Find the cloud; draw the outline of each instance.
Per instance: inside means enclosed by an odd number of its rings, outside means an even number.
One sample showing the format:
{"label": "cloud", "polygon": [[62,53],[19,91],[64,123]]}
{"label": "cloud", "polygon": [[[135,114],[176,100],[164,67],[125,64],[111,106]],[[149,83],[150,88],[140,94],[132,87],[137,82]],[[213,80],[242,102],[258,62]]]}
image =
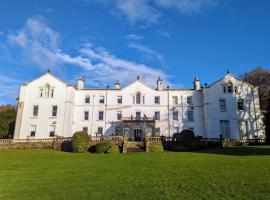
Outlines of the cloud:
{"label": "cloud", "polygon": [[132,40],[140,40],[144,39],[144,36],[142,35],[132,34],[130,34],[126,36],[127,39]]}
{"label": "cloud", "polygon": [[145,57],[151,60],[156,60],[160,62],[161,63],[165,62],[164,61],[164,60],[163,56],[159,53],[146,46],[140,44],[132,43],[127,46],[130,48],[132,48],[137,50],[143,53]]}
{"label": "cloud", "polygon": [[[18,48],[22,58],[28,62],[38,66],[40,69],[49,66],[54,70],[59,68],[63,71],[68,72],[71,67],[77,67],[78,74],[83,73],[86,77],[89,77],[90,83],[96,86],[104,86],[109,84],[113,84],[116,79],[119,79],[123,84],[127,84],[133,81],[132,76],[134,80],[139,73],[143,81],[153,84],[158,76],[162,76],[165,80],[169,77],[164,72],[158,69],[121,58],[112,54],[103,47],[95,46],[90,43],[85,43],[85,46],[79,48],[76,56],[70,54],[61,49],[61,38],[59,33],[49,27],[42,16],[38,16],[29,18],[21,29],[12,33],[7,36],[8,44],[10,48]],[[153,55],[158,59],[159,55],[150,49],[140,49]],[[133,48],[142,48],[139,46],[133,46]]]}
{"label": "cloud", "polygon": [[5,98],[8,97],[13,98],[11,99],[15,100],[18,94],[19,88],[19,86],[22,82],[20,80],[16,79],[12,79],[9,77],[5,75],[0,75],[0,80],[1,84],[0,89],[0,101]]}
{"label": "cloud", "polygon": [[[219,0],[119,0],[111,1],[99,0],[94,1],[108,6],[113,9],[115,15],[124,17],[128,21],[132,24],[139,22],[139,23],[143,22],[146,26],[158,23],[160,19],[163,14],[164,9],[173,9],[178,11],[178,13],[185,15],[196,14],[200,12],[209,7],[216,6]],[[87,4],[90,2],[86,0]]]}

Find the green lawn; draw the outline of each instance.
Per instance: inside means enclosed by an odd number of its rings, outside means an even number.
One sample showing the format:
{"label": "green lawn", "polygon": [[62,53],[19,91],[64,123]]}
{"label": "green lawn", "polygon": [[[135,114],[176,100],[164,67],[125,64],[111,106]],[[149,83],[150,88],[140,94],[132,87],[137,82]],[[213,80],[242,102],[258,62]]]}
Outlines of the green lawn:
{"label": "green lawn", "polygon": [[0,200],[15,199],[42,199],[46,200],[53,199],[95,199],[100,200],[105,199],[114,200],[133,199],[140,200],[151,199],[155,200],[162,199],[193,199],[270,199],[270,146],[262,146],[260,147],[235,147],[219,150],[212,150],[195,152],[175,153],[140,153],[118,154],[93,154],[85,153],[81,154],[52,151],[38,150],[14,150],[0,151]]}

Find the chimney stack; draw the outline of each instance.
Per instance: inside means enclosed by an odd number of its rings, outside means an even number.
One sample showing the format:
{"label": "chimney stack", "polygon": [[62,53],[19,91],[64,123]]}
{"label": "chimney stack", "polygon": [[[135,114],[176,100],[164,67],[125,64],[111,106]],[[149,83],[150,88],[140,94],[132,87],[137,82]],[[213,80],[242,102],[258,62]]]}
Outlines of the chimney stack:
{"label": "chimney stack", "polygon": [[162,90],[163,88],[163,80],[159,77],[158,76],[157,83],[157,90]]}
{"label": "chimney stack", "polygon": [[193,83],[194,85],[194,90],[198,91],[199,90],[201,89],[200,81],[198,77],[195,77],[195,79]]}
{"label": "chimney stack", "polygon": [[115,89],[120,89],[121,87],[120,82],[121,81],[117,80],[115,82]]}
{"label": "chimney stack", "polygon": [[79,89],[79,90],[84,88],[84,78],[81,76],[80,76],[77,82],[77,89]]}

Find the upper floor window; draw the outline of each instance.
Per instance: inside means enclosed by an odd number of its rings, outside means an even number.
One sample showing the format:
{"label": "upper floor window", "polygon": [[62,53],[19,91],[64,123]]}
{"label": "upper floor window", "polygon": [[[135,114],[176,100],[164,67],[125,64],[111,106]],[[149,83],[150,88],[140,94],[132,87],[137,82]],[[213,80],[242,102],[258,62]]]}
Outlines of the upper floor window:
{"label": "upper floor window", "polygon": [[155,115],[155,120],[160,120],[160,111],[156,111],[154,117]]}
{"label": "upper floor window", "polygon": [[84,120],[89,120],[89,111],[84,111]]}
{"label": "upper floor window", "polygon": [[36,125],[31,125],[30,128],[30,137],[35,137],[36,131]]}
{"label": "upper floor window", "polygon": [[188,121],[190,122],[194,121],[194,114],[193,110],[188,110],[187,115],[188,113]]}
{"label": "upper floor window", "polygon": [[160,104],[160,96],[155,96],[155,100],[154,98],[155,104]]}
{"label": "upper floor window", "polygon": [[51,98],[55,97],[54,96],[54,89],[51,89]]}
{"label": "upper floor window", "polygon": [[223,92],[226,93],[233,93],[235,88],[233,86],[232,82],[229,82],[229,83],[223,86]]}
{"label": "upper floor window", "polygon": [[141,104],[141,96],[140,92],[137,92],[136,95],[136,104]]}
{"label": "upper floor window", "polygon": [[38,112],[39,106],[38,105],[34,105],[33,108],[33,116],[38,116]]}
{"label": "upper floor window", "polygon": [[234,92],[237,93],[238,93],[238,87],[236,85],[234,88]]}
{"label": "upper floor window", "polygon": [[55,135],[55,130],[56,126],[54,125],[50,125],[49,135],[50,137],[54,137]]}
{"label": "upper floor window", "polygon": [[178,111],[173,111],[173,120],[178,121]]}
{"label": "upper floor window", "polygon": [[90,96],[88,95],[86,96],[85,97],[85,103],[88,104],[90,103]]}
{"label": "upper floor window", "polygon": [[121,120],[122,118],[122,112],[121,111],[117,111],[117,120]]}
{"label": "upper floor window", "polygon": [[193,104],[192,97],[193,96],[188,96],[187,99],[187,103],[188,105]]}
{"label": "upper floor window", "polygon": [[176,96],[171,97],[173,98],[173,104],[176,105],[178,104],[178,97]]}
{"label": "upper floor window", "polygon": [[117,102],[118,104],[122,104],[122,96],[117,96]]}
{"label": "upper floor window", "polygon": [[98,120],[103,120],[104,116],[104,112],[103,111],[99,111]]}
{"label": "upper floor window", "polygon": [[53,98],[55,93],[55,89],[50,87],[48,84],[46,87],[40,89],[39,92],[39,97],[42,98]]}
{"label": "upper floor window", "polygon": [[43,97],[43,89],[40,89],[40,97]]}
{"label": "upper floor window", "polygon": [[55,117],[57,116],[57,106],[55,105],[53,106],[52,107],[52,116]]}
{"label": "upper floor window", "polygon": [[220,112],[226,112],[227,111],[226,104],[226,100],[224,99],[220,99],[219,102],[220,106],[219,104],[220,108]]}
{"label": "upper floor window", "polygon": [[100,104],[104,104],[104,96],[100,96],[99,98],[99,102]]}
{"label": "upper floor window", "polygon": [[244,100],[242,99],[238,99],[238,110],[243,111],[244,109]]}

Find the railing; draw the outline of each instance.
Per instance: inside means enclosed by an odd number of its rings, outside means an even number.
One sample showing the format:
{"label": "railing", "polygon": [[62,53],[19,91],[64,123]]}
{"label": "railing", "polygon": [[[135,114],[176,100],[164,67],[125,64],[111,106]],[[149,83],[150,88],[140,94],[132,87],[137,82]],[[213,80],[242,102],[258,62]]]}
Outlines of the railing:
{"label": "railing", "polygon": [[90,139],[90,141],[94,142],[103,141],[122,141],[124,140],[123,136],[91,136]]}
{"label": "railing", "polygon": [[157,143],[161,142],[161,138],[159,137],[149,137],[149,142],[156,143]]}
{"label": "railing", "polygon": [[238,141],[241,143],[249,143],[253,144],[257,143],[261,144],[266,143],[266,140],[264,139],[242,139]]}

